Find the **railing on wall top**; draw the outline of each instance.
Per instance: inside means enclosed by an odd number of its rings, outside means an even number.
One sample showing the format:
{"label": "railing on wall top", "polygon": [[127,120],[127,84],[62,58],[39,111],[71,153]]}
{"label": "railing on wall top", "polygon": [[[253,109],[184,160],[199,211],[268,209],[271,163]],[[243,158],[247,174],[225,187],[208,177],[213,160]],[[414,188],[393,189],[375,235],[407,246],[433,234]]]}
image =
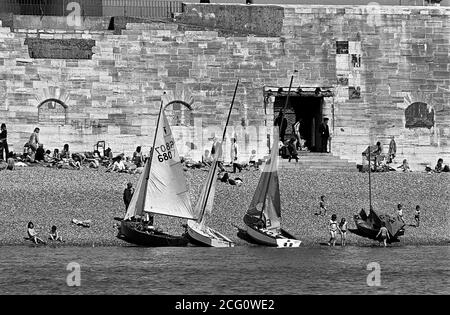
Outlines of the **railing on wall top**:
{"label": "railing on wall top", "polygon": [[73,5],[79,4],[82,16],[119,16],[143,18],[168,18],[172,17],[174,13],[182,12],[182,0],[100,0],[0,0],[0,13],[8,13],[18,15],[37,15],[60,16],[65,16],[69,14],[74,10]]}

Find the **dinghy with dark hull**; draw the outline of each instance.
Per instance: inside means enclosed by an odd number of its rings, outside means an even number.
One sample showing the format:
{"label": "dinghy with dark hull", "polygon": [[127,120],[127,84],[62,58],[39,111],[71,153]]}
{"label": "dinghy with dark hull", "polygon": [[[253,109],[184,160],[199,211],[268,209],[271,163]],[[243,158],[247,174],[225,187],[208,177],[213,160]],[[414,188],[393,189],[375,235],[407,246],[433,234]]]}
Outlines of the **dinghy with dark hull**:
{"label": "dinghy with dark hull", "polygon": [[140,222],[126,221],[122,221],[121,224],[119,233],[118,238],[139,246],[150,247],[178,246],[187,246],[189,241],[186,237],[182,236],[175,236],[154,230],[145,229],[145,225],[143,226]]}
{"label": "dinghy with dark hull", "polygon": [[126,214],[120,225],[117,237],[125,241],[136,245],[153,247],[166,246],[184,246],[188,245],[188,239],[183,235],[177,236],[164,233],[153,227],[153,215],[157,214],[172,217],[191,219],[198,219],[191,206],[185,178],[173,136],[161,102],[154,139],[149,158],[146,162]]}
{"label": "dinghy with dark hull", "polygon": [[261,175],[251,203],[249,208],[243,219],[245,226],[246,237],[249,237],[253,242],[261,245],[279,247],[300,247],[301,241],[285,230],[281,228],[281,214],[280,195],[278,175],[278,131],[276,127],[274,130],[274,140],[269,160],[266,163],[263,171]]}
{"label": "dinghy with dark hull", "polygon": [[359,215],[355,215],[354,220],[357,229],[349,229],[350,232],[362,237],[368,238],[374,240],[379,240],[377,236],[382,225],[384,222],[384,224],[388,230],[390,238],[386,241],[389,243],[396,242],[400,242],[399,237],[404,235],[404,227],[405,225],[401,219],[385,214],[378,215],[373,209],[371,209],[368,216],[363,209],[360,211]]}

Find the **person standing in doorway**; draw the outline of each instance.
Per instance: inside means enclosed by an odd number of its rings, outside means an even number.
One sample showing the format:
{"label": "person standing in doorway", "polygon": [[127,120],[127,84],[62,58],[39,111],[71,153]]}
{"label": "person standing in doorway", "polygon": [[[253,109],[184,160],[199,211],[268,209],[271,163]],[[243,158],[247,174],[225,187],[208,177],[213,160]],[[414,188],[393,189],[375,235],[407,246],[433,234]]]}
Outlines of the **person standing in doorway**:
{"label": "person standing in doorway", "polygon": [[277,118],[275,119],[274,124],[274,125],[279,127],[280,142],[281,140],[284,144],[284,139],[287,127],[287,121],[286,117],[285,117],[282,109],[281,109]]}
{"label": "person standing in doorway", "polygon": [[322,152],[327,153],[328,153],[327,147],[329,138],[330,138],[330,133],[328,123],[329,119],[325,117],[321,125],[320,126],[319,130],[321,137],[321,146]]}
{"label": "person standing in doorway", "polygon": [[299,118],[293,125],[293,132],[297,140],[297,149],[300,149],[301,151],[301,137],[300,130],[301,122]]}
{"label": "person standing in doorway", "polygon": [[7,160],[9,156],[8,146],[7,139],[7,133],[6,124],[4,123],[2,123],[0,129],[0,160]]}

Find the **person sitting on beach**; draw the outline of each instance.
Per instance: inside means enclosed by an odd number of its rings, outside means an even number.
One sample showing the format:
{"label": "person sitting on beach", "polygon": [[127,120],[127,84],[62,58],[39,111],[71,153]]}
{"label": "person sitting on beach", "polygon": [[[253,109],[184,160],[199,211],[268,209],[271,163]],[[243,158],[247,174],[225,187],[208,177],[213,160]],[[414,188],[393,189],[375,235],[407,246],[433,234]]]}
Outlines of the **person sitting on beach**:
{"label": "person sitting on beach", "polygon": [[407,159],[404,159],[402,165],[401,165],[396,168],[400,168],[403,172],[412,172],[412,171],[409,166]]}
{"label": "person sitting on beach", "polygon": [[40,143],[36,151],[35,158],[35,160],[40,162],[44,161],[44,159],[45,151],[42,143]]}
{"label": "person sitting on beach", "polygon": [[418,205],[416,205],[415,215],[414,218],[416,222],[416,227],[419,227],[420,219],[420,206]]}
{"label": "person sitting on beach", "polygon": [[322,215],[322,211],[323,209],[323,214],[326,215],[326,211],[327,211],[325,204],[325,199],[324,201],[325,196],[323,194],[321,197],[320,195],[319,208],[319,212],[314,214],[317,215]]}
{"label": "person sitting on beach", "polygon": [[55,148],[53,154],[53,159],[56,161],[60,161],[61,159],[60,152],[59,154],[59,149]]}
{"label": "person sitting on beach", "polygon": [[57,227],[53,225],[49,234],[49,239],[53,241],[56,241],[63,242],[63,240],[61,236],[59,234],[57,230]]}
{"label": "person sitting on beach", "polygon": [[143,155],[141,151],[141,146],[137,146],[136,150],[133,154],[132,161],[136,166],[137,167],[142,167],[144,164],[144,160]]}
{"label": "person sitting on beach", "polygon": [[382,222],[381,225],[382,225],[376,237],[377,238],[381,236],[381,240],[380,243],[382,241],[384,245],[384,247],[387,247],[387,240],[391,239],[390,238],[389,236],[389,232],[388,230],[385,226],[385,222]]}
{"label": "person sitting on beach", "polygon": [[448,165],[444,165],[443,163],[443,159],[441,158],[439,158],[435,167],[434,173],[449,172],[450,170],[450,169]]}
{"label": "person sitting on beach", "polygon": [[[374,169],[376,170],[378,166],[383,158],[381,154],[382,154],[382,147],[380,141],[375,144],[377,145],[369,146],[362,152],[362,156],[366,158],[369,162],[369,166],[372,161],[374,162]],[[370,156],[370,162],[369,159],[369,154]]]}
{"label": "person sitting on beach", "polygon": [[42,243],[45,244],[47,243],[41,239],[37,236],[37,233],[34,228],[34,224],[31,222],[28,223],[28,228],[27,232],[30,240],[31,240],[36,244]]}
{"label": "person sitting on beach", "polygon": [[403,208],[402,204],[398,204],[397,207],[397,215],[401,220],[404,224],[405,222],[403,218]]}
{"label": "person sitting on beach", "polygon": [[342,233],[340,229],[336,220],[337,220],[337,218],[336,214],[333,214],[329,223],[330,241],[329,239],[328,245],[331,246],[335,246],[336,240],[336,234],[338,230],[341,234]]}
{"label": "person sitting on beach", "polygon": [[54,162],[54,160],[51,155],[51,151],[50,150],[46,150],[44,156],[44,162],[46,163],[50,163]]}
{"label": "person sitting on beach", "polygon": [[114,171],[121,172],[126,172],[126,168],[121,155],[119,155],[116,160],[112,165],[107,171],[111,171],[114,172]]}
{"label": "person sitting on beach", "polygon": [[341,246],[345,246],[346,242],[346,238],[347,228],[348,223],[345,218],[342,218],[340,223],[339,226],[341,233]]}
{"label": "person sitting on beach", "polygon": [[8,154],[7,165],[7,169],[9,170],[13,170],[15,169],[15,165],[14,154],[13,152],[9,152]]}
{"label": "person sitting on beach", "polygon": [[64,144],[63,149],[60,154],[60,158],[63,159],[70,159],[71,157],[71,155],[69,149],[69,144]]}

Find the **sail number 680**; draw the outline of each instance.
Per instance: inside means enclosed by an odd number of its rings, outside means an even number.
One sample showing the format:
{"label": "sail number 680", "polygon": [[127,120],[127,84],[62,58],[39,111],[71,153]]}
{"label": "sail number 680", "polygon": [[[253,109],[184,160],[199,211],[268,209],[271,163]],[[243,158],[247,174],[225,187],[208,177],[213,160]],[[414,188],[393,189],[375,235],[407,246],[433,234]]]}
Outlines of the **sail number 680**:
{"label": "sail number 680", "polygon": [[166,161],[173,158],[172,152],[171,151],[174,147],[174,141],[171,141],[167,143],[159,146],[160,147],[155,147],[155,150],[157,154],[158,161],[161,162]]}

